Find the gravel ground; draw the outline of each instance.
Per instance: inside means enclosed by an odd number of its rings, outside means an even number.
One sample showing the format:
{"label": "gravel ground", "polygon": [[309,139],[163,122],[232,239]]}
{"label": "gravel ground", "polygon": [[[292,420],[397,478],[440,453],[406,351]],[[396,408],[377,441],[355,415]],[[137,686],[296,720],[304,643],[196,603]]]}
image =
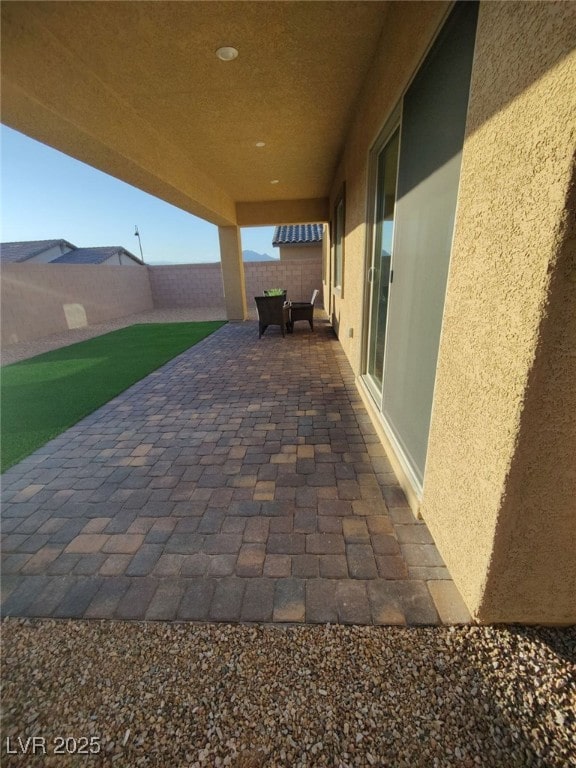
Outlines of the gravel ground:
{"label": "gravel ground", "polygon": [[[474,627],[406,628],[339,626],[276,626],[26,620],[8,619],[3,622],[3,766],[235,766],[239,768],[318,766],[465,767],[576,766],[576,630]],[[53,756],[57,738],[75,737],[77,748],[93,735],[99,738],[103,751],[91,756]],[[29,736],[44,737],[48,756],[7,755],[7,737],[12,751]]]}

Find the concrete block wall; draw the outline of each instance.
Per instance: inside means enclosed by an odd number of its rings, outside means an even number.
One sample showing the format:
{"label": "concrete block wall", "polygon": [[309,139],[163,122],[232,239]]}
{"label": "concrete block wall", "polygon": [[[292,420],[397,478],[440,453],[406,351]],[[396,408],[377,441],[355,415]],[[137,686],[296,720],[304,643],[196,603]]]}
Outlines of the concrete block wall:
{"label": "concrete block wall", "polygon": [[[156,266],[149,266],[148,270],[154,306],[163,308],[182,306],[205,307],[209,308],[224,307],[224,292],[221,267],[220,263]],[[262,295],[265,289],[279,287],[287,289],[289,299],[300,301],[309,300],[314,289],[322,290],[322,264],[320,255],[314,258],[286,263],[280,262],[249,262],[244,264],[247,302],[250,311],[254,308],[254,296]],[[320,295],[317,306],[322,306],[322,299]]]}
{"label": "concrete block wall", "polygon": [[84,327],[152,309],[153,304],[147,270],[143,268],[133,269],[122,266],[51,264],[4,264],[2,268],[0,278],[1,308],[1,342],[5,344],[34,340],[71,329]]}
{"label": "concrete block wall", "polygon": [[[225,317],[224,288],[220,263],[140,267],[136,269],[104,265],[26,264],[7,264],[2,266],[0,279],[2,316],[1,339],[3,345],[42,338],[71,329],[89,326],[156,308],[187,307],[220,309]],[[245,264],[246,299],[250,316],[255,314],[254,297],[273,287],[286,288],[289,300],[308,301],[316,287],[321,291],[316,306],[322,307],[322,262],[319,258],[286,262],[253,262]]]}
{"label": "concrete block wall", "polygon": [[224,292],[221,265],[217,263],[195,264],[156,266],[149,266],[148,271],[154,307],[163,308],[177,307],[224,308]]}
{"label": "concrete block wall", "polygon": [[322,264],[321,255],[315,259],[273,263],[269,262],[251,262],[245,264],[246,293],[249,309],[254,305],[254,296],[263,295],[264,290],[271,288],[286,288],[288,299],[296,301],[309,301],[315,288],[321,291],[316,306],[322,307]]}

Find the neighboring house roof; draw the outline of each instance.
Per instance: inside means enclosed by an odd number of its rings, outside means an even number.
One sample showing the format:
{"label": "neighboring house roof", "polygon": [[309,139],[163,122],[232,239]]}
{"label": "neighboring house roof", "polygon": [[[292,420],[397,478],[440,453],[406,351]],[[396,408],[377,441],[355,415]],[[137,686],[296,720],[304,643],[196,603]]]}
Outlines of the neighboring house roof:
{"label": "neighboring house roof", "polygon": [[318,243],[322,241],[323,233],[323,224],[301,224],[299,225],[282,225],[275,228],[272,242],[273,246],[286,245],[301,245]]}
{"label": "neighboring house roof", "polygon": [[72,249],[76,247],[67,241],[62,239],[54,239],[52,240],[30,241],[10,242],[0,243],[0,260],[4,263],[16,263],[25,261],[57,245],[63,245]]}
{"label": "neighboring house roof", "polygon": [[141,260],[121,246],[114,246],[83,248],[79,248],[64,239],[56,239],[52,240],[11,242],[0,243],[0,262],[5,263],[17,263],[26,261],[58,245],[71,249],[67,252],[52,259],[48,263],[73,264],[99,264],[104,262],[116,255],[125,255],[141,265]]}
{"label": "neighboring house roof", "polygon": [[139,259],[121,246],[109,246],[105,247],[77,248],[51,261],[51,263],[58,264],[100,264],[116,255],[125,255],[140,264],[142,263]]}

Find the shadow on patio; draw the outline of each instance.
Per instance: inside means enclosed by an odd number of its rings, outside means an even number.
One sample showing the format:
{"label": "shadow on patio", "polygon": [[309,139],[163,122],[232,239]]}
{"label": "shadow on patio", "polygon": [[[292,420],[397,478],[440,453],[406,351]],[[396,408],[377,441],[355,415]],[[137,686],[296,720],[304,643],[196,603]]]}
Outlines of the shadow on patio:
{"label": "shadow on patio", "polygon": [[352,372],[329,324],[322,320],[313,334],[303,325],[285,339],[273,328],[259,341],[255,322],[230,324],[155,372],[5,473],[3,480],[3,615],[135,619],[433,625],[470,619],[424,524],[414,519],[356,391]]}

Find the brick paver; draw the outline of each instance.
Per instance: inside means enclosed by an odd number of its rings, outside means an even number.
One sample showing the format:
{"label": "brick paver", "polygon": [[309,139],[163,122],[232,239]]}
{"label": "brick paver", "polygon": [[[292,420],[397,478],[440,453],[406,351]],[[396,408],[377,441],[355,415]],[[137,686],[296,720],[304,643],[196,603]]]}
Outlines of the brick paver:
{"label": "brick paver", "polygon": [[229,324],[146,378],[6,472],[2,479],[2,613],[8,615],[163,620],[415,624],[467,621],[469,617],[425,525],[414,518],[355,389],[354,376],[328,323],[317,322],[314,334],[303,328],[284,338],[273,332],[258,340],[256,323]]}
{"label": "brick paver", "polygon": [[272,620],[274,600],[275,581],[271,579],[251,579],[246,585],[241,612],[241,620],[246,621],[269,622]]}
{"label": "brick paver", "polygon": [[277,622],[303,622],[305,619],[305,580],[292,578],[290,579],[277,579],[274,599],[273,620]]}

